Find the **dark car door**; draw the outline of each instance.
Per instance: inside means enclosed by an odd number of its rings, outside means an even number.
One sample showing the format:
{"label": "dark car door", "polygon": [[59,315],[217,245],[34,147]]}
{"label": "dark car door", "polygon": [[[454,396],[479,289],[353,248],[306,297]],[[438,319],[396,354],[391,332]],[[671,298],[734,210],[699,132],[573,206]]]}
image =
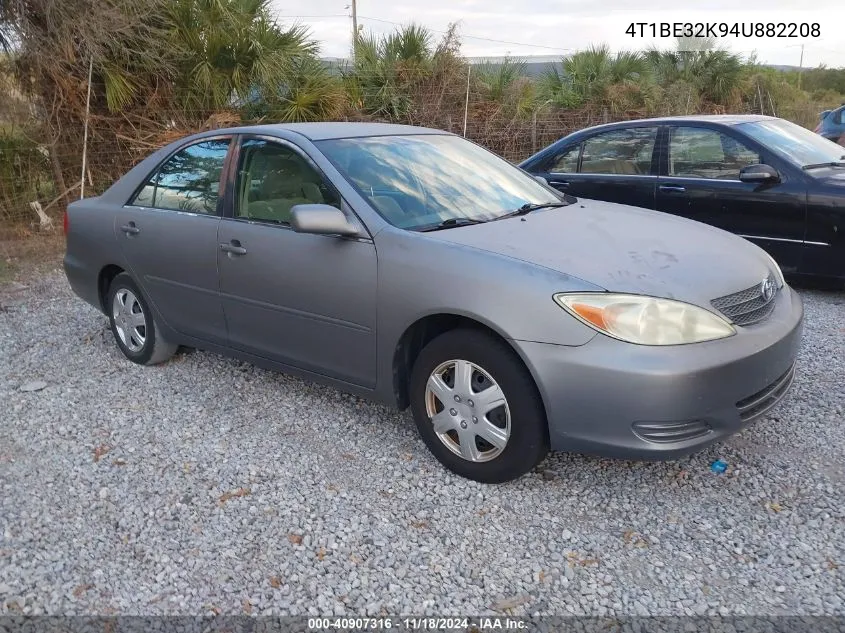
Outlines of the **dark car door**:
{"label": "dark car door", "polygon": [[805,274],[845,278],[845,169],[838,168],[813,170],[814,177],[809,178],[808,196],[807,231],[801,272]]}
{"label": "dark car door", "polygon": [[226,328],[218,290],[217,267],[217,233],[220,220],[222,185],[221,181],[231,137],[221,136],[195,142],[179,150],[160,165],[128,203],[116,213],[114,231],[133,275],[169,326],[186,335],[215,342],[226,342]]}
{"label": "dark car door", "polygon": [[617,128],[599,133],[565,146],[550,156],[531,173],[545,177],[549,184],[563,192],[579,197],[615,202],[653,209],[655,202],[655,190],[657,179],[654,155],[658,126]]}
{"label": "dark car door", "polygon": [[377,257],[372,239],[298,233],[290,228],[291,210],[296,204],[323,203],[345,209],[353,222],[359,223],[345,206],[336,190],[300,149],[285,141],[245,136],[238,151],[236,178],[219,231],[218,262],[222,297],[231,346],[255,355],[369,388],[375,385],[376,361],[375,319],[376,315]]}
{"label": "dark car door", "polygon": [[739,181],[739,172],[744,166],[775,161],[764,149],[728,128],[719,129],[685,123],[666,127],[660,142],[665,146],[657,192],[657,210],[703,222],[745,237],[771,254],[785,272],[796,272],[801,266],[805,230],[806,202],[805,186],[800,179],[790,177],[786,170],[780,170],[781,181],[772,183],[747,183]]}

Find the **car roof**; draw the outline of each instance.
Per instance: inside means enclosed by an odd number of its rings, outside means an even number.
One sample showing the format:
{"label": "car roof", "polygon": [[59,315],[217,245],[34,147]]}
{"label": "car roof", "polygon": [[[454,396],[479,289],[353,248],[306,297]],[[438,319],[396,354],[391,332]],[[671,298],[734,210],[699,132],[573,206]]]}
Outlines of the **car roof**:
{"label": "car roof", "polygon": [[206,131],[196,137],[225,133],[264,134],[276,136],[282,135],[286,132],[293,132],[313,141],[332,139],[397,135],[451,134],[445,131],[422,127],[405,125],[365,122],[307,122],[303,123],[269,124],[217,129]]}
{"label": "car roof", "polygon": [[653,125],[687,123],[712,123],[729,126],[752,122],[768,120],[779,120],[775,117],[751,114],[726,114],[724,115],[699,115],[673,116],[620,121],[584,128],[572,133],[573,135],[605,128],[610,129],[617,127],[625,127],[633,125],[644,125],[649,124]]}

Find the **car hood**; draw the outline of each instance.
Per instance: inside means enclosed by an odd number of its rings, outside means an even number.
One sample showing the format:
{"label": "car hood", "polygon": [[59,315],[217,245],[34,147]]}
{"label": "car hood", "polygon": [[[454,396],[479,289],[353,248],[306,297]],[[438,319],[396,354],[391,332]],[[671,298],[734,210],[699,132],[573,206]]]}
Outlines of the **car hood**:
{"label": "car hood", "polygon": [[815,176],[817,180],[826,185],[838,187],[845,187],[845,170],[836,168],[832,169],[824,170],[828,173],[821,175]]}
{"label": "car hood", "polygon": [[528,262],[576,277],[609,291],[639,294],[675,299],[709,308],[711,300],[761,283],[771,273],[768,260],[761,249],[740,237],[701,223],[646,209],[599,201],[580,199],[567,207],[539,210],[523,216],[428,233],[433,238],[495,253]]}

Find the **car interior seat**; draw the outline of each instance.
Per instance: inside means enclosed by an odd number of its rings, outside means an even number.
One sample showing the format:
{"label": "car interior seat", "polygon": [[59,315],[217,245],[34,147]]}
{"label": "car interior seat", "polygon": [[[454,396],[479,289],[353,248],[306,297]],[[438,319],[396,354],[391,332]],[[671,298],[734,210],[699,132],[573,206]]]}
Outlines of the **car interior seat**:
{"label": "car interior seat", "polygon": [[250,218],[269,220],[282,223],[291,223],[291,208],[298,204],[318,203],[324,200],[318,187],[313,183],[304,183],[301,165],[297,159],[279,154],[265,154],[264,159],[264,176],[254,200],[248,203],[248,214]]}
{"label": "car interior seat", "polygon": [[626,175],[636,175],[640,173],[636,166],[632,160],[611,158],[590,160],[587,156],[582,162],[581,173],[588,173]]}

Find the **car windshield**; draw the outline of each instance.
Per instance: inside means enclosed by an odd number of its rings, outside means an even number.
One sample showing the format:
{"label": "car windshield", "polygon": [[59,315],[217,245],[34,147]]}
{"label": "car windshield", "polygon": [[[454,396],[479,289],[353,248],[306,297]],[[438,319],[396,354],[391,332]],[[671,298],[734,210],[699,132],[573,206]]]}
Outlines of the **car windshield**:
{"label": "car windshield", "polygon": [[801,167],[842,161],[845,154],[845,148],[830,141],[796,124],[783,120],[766,120],[756,122],[739,124],[739,128],[754,139],[791,162]]}
{"label": "car windshield", "polygon": [[492,220],[526,205],[561,204],[561,198],[528,175],[496,155],[460,137],[448,135],[404,135],[325,140],[317,142],[318,147],[341,172],[389,223],[404,229],[420,230],[441,225],[445,227]]}

